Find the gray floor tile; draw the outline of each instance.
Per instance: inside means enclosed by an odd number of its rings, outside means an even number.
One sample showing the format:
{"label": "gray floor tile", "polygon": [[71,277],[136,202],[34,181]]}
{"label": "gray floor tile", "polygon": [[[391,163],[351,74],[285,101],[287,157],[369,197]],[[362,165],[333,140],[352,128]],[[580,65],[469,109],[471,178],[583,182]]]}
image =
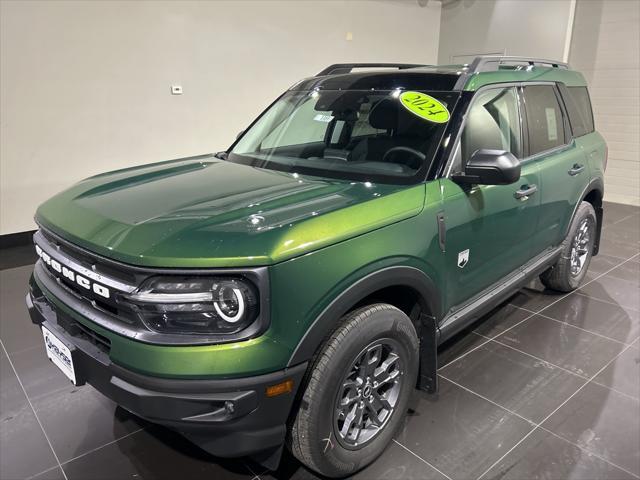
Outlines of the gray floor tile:
{"label": "gray floor tile", "polygon": [[620,306],[640,310],[640,286],[637,284],[624,279],[614,277],[608,274],[581,287],[578,292],[591,297],[613,303]]}
{"label": "gray floor tile", "polygon": [[208,455],[191,444],[178,434],[158,427],[152,427],[149,431],[144,430],[65,464],[64,468],[69,480],[103,479],[107,480],[128,478],[185,480],[190,479],[213,479],[217,480],[228,479],[251,479],[253,475],[242,462],[217,459]]}
{"label": "gray floor tile", "polygon": [[456,360],[487,341],[487,339],[473,332],[467,331],[454,337],[441,345],[438,351],[438,366],[441,368]]}
{"label": "gray floor tile", "polygon": [[[355,480],[402,480],[406,479],[417,480],[445,480],[446,477],[395,442],[387,448],[379,458],[366,468],[349,478]],[[320,476],[300,465],[288,452],[283,459],[283,464],[276,472],[267,472],[262,474],[265,468],[250,464],[251,471],[259,473],[261,480],[323,480]]]}
{"label": "gray floor tile", "polygon": [[538,429],[523,442],[511,452],[485,475],[483,479],[518,480],[593,480],[598,479],[623,480],[636,478],[630,474],[584,451],[570,443],[543,430]]}
{"label": "gray floor tile", "polygon": [[533,314],[527,311],[510,304],[506,304],[495,310],[474,325],[473,331],[486,337],[490,338],[495,336],[514,326]]}
{"label": "gray floor tile", "polygon": [[640,216],[636,215],[631,218],[613,225],[605,226],[604,231],[604,236],[607,238],[613,238],[621,242],[632,244],[640,242]]}
{"label": "gray floor tile", "polygon": [[424,480],[430,479],[446,480],[445,476],[419,459],[411,453],[395,443],[393,443],[376,462],[356,475],[352,477],[355,480],[371,480],[375,479],[386,480],[401,480],[405,479]]}
{"label": "gray floor tile", "polygon": [[49,470],[43,472],[30,478],[29,480],[65,480],[65,477],[60,467],[56,467]]}
{"label": "gray floor tile", "polygon": [[479,335],[490,338],[501,333],[527,318],[532,313],[509,304],[503,304],[485,316],[474,324],[469,328],[444,343],[439,349],[438,356],[438,364],[441,368],[464,354],[472,350],[487,340]]}
{"label": "gray floor tile", "polygon": [[440,383],[440,391],[437,397],[431,397],[425,394],[419,394],[416,414],[408,418],[406,427],[397,437],[399,441],[452,479],[464,479],[475,478],[488,468],[518,442],[529,431],[533,428],[529,423],[509,413],[505,410],[443,379]]}
{"label": "gray floor tile", "polygon": [[535,281],[527,287],[522,289],[508,301],[510,304],[524,308],[533,312],[538,312],[561,299],[566,294],[547,289],[542,286],[539,281]]}
{"label": "gray floor tile", "polygon": [[4,352],[0,352],[0,479],[17,479],[32,476],[57,465],[55,458],[40,426],[14,373]]}
{"label": "gray floor tile", "polygon": [[580,375],[587,377],[594,375],[623,349],[624,345],[579,329],[567,324],[536,315],[496,338],[496,341],[506,344],[531,355]]}
{"label": "gray floor tile", "polygon": [[640,264],[633,262],[626,262],[613,270],[606,275],[607,277],[611,277],[620,279],[628,281],[628,282],[637,286],[640,285]]}
{"label": "gray floor tile", "polygon": [[639,253],[640,251],[640,247],[637,243],[625,241],[614,236],[604,236],[601,241],[600,246],[600,253],[610,256],[617,257],[623,260],[625,260]]}
{"label": "gray floor tile", "polygon": [[640,351],[636,348],[629,348],[618,357],[605,369],[595,377],[593,381],[601,385],[609,387],[640,400]]}
{"label": "gray floor tile", "polygon": [[613,269],[619,265],[624,261],[619,258],[610,256],[603,254],[598,254],[597,256],[593,257],[590,262],[588,274],[587,281],[607,272]]}
{"label": "gray floor tile", "polygon": [[627,220],[632,217],[637,215],[639,207],[635,206],[616,203],[604,202],[603,208],[604,212],[604,225],[618,224]]}
{"label": "gray floor tile", "polygon": [[43,344],[11,354],[12,361],[28,395],[32,400],[44,395],[46,395],[61,389],[68,388],[72,385],[66,376],[62,374],[58,367],[53,364],[48,358],[45,351],[44,342]]}
{"label": "gray floor tile", "polygon": [[536,423],[540,422],[575,392],[587,380],[576,376],[507,347],[494,342],[490,342],[459,360],[441,370],[441,375]]}
{"label": "gray floor tile", "polygon": [[640,335],[640,311],[605,302],[576,292],[546,309],[542,314],[584,329],[624,343],[630,343]]}
{"label": "gray floor tile", "polygon": [[589,383],[551,417],[542,426],[573,443],[635,474],[640,476],[640,402],[593,383]]}
{"label": "gray floor tile", "polygon": [[61,462],[63,462],[94,449],[143,427],[147,423],[120,408],[89,385],[78,387],[70,385],[66,388],[32,399],[33,406],[38,415]]}
{"label": "gray floor tile", "polygon": [[0,271],[0,336],[9,354],[42,344],[42,336],[39,329],[32,324],[24,301],[28,290],[28,282],[33,266],[25,266]]}

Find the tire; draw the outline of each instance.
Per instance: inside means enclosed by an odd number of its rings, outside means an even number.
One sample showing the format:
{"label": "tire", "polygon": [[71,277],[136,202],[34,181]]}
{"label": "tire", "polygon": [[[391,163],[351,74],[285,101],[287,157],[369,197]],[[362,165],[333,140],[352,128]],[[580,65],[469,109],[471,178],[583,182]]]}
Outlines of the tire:
{"label": "tire", "polygon": [[[291,427],[287,443],[294,456],[309,468],[327,477],[343,477],[354,473],[367,466],[379,456],[392,440],[405,415],[411,394],[416,385],[419,361],[419,344],[416,331],[411,321],[402,311],[388,304],[375,304],[357,310],[343,317],[341,325],[327,341],[318,355],[308,377],[308,382]],[[362,411],[366,423],[372,422],[373,415],[368,406],[377,410],[373,405],[382,406],[374,398],[377,389],[365,388],[376,380],[381,382],[385,377],[397,379],[378,385],[377,392],[394,405],[392,409],[380,409],[376,422],[380,423],[380,428],[369,427],[360,431],[359,437],[354,441],[357,429],[348,427],[344,412]],[[396,354],[397,360],[388,362],[392,366],[387,370],[377,370],[378,376],[364,376],[365,364],[380,365],[391,359]],[[339,415],[338,408],[342,400],[350,404]],[[361,375],[360,379],[367,377],[367,383],[361,383],[356,376]],[[357,414],[354,422],[348,424],[355,426],[357,422]]]}
{"label": "tire", "polygon": [[[592,257],[597,228],[597,218],[593,207],[590,203],[582,201],[579,206],[570,227],[568,234],[562,244],[562,253],[557,262],[540,276],[541,281],[545,287],[562,292],[570,292],[578,288],[586,274]],[[581,237],[585,223],[588,237]],[[580,263],[579,271],[577,266],[576,260]]]}

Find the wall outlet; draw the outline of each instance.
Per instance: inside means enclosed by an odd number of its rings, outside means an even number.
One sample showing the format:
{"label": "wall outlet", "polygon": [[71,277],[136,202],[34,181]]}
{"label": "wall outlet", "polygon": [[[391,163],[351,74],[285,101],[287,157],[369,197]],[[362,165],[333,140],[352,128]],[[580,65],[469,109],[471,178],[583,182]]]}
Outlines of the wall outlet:
{"label": "wall outlet", "polygon": [[182,95],[183,91],[182,86],[178,85],[172,85],[171,88],[171,94],[174,95]]}
{"label": "wall outlet", "polygon": [[347,32],[345,37],[346,41],[352,41],[353,39],[353,32],[349,32],[351,31]]}

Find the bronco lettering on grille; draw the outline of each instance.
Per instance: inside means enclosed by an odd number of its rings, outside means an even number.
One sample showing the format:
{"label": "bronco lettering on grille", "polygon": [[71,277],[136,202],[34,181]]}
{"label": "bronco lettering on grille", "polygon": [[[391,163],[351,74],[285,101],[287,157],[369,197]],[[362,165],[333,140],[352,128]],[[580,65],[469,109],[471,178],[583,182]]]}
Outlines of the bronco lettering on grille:
{"label": "bronco lettering on grille", "polygon": [[69,268],[53,258],[38,245],[36,243],[35,248],[37,254],[50,269],[60,274],[67,279],[72,282],[87,290],[89,290],[105,298],[110,298],[110,290],[106,287],[90,280]]}

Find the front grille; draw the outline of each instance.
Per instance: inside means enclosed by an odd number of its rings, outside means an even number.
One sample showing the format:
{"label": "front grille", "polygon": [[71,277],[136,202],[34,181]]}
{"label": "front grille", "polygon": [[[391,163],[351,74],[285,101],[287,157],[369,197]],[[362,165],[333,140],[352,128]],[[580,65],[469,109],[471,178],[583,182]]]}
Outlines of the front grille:
{"label": "front grille", "polygon": [[[131,292],[144,277],[131,271],[127,271],[119,264],[97,256],[70,243],[45,230],[41,229],[34,237],[35,244],[51,257],[48,261],[43,261],[43,266],[46,274],[67,292],[104,314],[108,315],[117,321],[132,325],[139,325],[139,319],[128,303],[120,301],[122,293]],[[102,295],[93,288],[97,286],[104,289]],[[82,283],[78,282],[78,278],[82,278]],[[106,290],[108,295],[103,295]],[[52,260],[56,261],[55,265]]]}
{"label": "front grille", "polygon": [[85,340],[97,347],[104,353],[108,355],[111,347],[111,343],[109,339],[65,314],[58,312],[57,317],[58,325],[64,329],[71,336]]}
{"label": "front grille", "polygon": [[41,228],[39,231],[48,243],[58,251],[63,256],[74,260],[86,268],[95,272],[128,284],[138,284],[140,279],[135,273],[120,266],[99,257],[59,237],[46,229]]}

